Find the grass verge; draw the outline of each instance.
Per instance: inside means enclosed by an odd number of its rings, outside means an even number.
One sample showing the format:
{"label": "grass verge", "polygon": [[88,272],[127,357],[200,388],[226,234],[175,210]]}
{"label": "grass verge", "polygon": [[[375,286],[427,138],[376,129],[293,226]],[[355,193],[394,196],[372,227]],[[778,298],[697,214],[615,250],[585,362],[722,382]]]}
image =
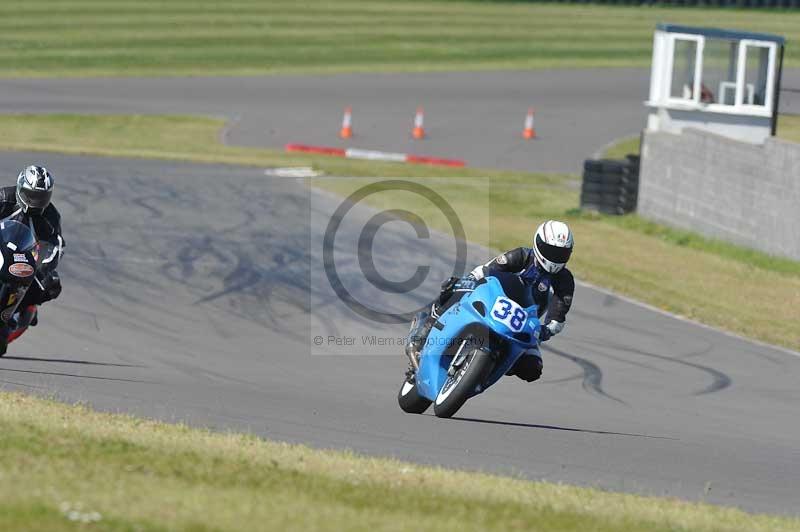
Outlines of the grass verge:
{"label": "grass verge", "polygon": [[0,471],[3,481],[0,485],[0,528],[4,530],[171,530],[402,530],[414,523],[414,528],[444,530],[555,530],[610,531],[724,530],[773,531],[800,529],[800,520],[762,515],[752,515],[733,509],[595,490],[417,466],[393,460],[360,457],[351,453],[313,450],[302,446],[276,443],[245,435],[219,434],[120,415],[98,413],[81,406],[71,406],[18,394],[0,392]]}
{"label": "grass verge", "polygon": [[[653,31],[657,22],[703,25],[777,33],[794,42],[800,41],[800,13],[793,10],[749,10],[578,5],[561,5],[552,3],[433,1],[411,0],[309,0],[231,1],[191,0],[97,2],[88,0],[6,0],[0,4],[0,76],[18,76],[249,75],[276,73],[309,73],[602,67],[647,67],[650,63]],[[788,46],[785,64],[790,68],[800,65],[794,46]]]}
{"label": "grass verge", "polygon": [[[576,250],[570,264],[577,277],[666,310],[746,336],[800,350],[800,264],[647,222],[635,216],[611,217],[584,214],[577,210],[579,192],[575,176],[444,168],[347,160],[327,157],[288,156],[275,151],[225,146],[218,142],[222,121],[206,118],[150,116],[0,115],[0,130],[7,132],[0,142],[0,149],[41,150],[136,157],[160,158],[266,166],[311,165],[331,175],[434,178],[479,177],[481,188],[489,180],[491,221],[486,245],[496,249],[507,249],[527,244],[536,225],[546,218],[562,218],[571,224],[576,235]],[[470,211],[484,206],[486,201],[475,202],[476,191],[462,185],[456,193],[461,197],[459,214],[469,234],[486,234],[486,229],[469,226],[485,218]],[[322,180],[322,185],[344,195],[360,184],[352,179]],[[400,195],[392,200],[392,208],[405,208],[421,215],[419,203]]]}

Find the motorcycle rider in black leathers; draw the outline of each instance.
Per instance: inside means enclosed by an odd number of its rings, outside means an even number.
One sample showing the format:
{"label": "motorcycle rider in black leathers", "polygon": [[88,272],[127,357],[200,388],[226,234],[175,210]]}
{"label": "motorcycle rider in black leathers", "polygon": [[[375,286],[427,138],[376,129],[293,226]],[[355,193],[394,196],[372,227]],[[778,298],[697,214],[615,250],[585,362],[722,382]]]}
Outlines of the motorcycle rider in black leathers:
{"label": "motorcycle rider in black leathers", "polygon": [[[565,266],[570,257],[573,247],[573,236],[566,223],[550,220],[538,226],[531,248],[523,247],[513,249],[496,257],[485,264],[477,267],[470,273],[465,282],[454,277],[444,282],[439,297],[431,304],[431,311],[418,313],[412,324],[406,351],[410,359],[409,375],[412,375],[422,347],[433,325],[441,314],[474,287],[475,282],[494,272],[509,272],[518,274],[532,291],[534,300],[540,310],[542,324],[539,341],[544,342],[563,330],[567,314],[571,306],[574,292],[574,277]],[[536,355],[525,355],[520,358],[506,375],[515,375],[529,383],[540,378],[543,366],[541,357]]]}
{"label": "motorcycle rider in black leathers", "polygon": [[[16,186],[0,187],[0,219],[14,219],[30,227],[39,242],[46,241],[53,246],[53,256],[49,266],[45,271],[39,271],[18,307],[21,311],[31,305],[38,305],[58,297],[61,291],[61,283],[58,274],[55,270],[64,248],[64,243],[61,233],[60,214],[51,202],[54,182],[52,176],[45,167],[32,165],[22,170],[18,176]],[[9,329],[5,326],[0,332],[0,354],[5,353]],[[36,315],[29,325],[35,326],[39,320]]]}

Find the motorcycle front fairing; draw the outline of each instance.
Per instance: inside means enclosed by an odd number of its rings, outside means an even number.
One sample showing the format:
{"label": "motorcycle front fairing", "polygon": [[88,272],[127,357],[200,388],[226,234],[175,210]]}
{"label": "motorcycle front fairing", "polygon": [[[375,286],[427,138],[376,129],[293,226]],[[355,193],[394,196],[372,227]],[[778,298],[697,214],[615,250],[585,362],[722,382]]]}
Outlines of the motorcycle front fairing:
{"label": "motorcycle front fairing", "polygon": [[38,244],[30,228],[17,220],[0,220],[0,325],[5,325],[10,321],[32,282],[36,282],[35,277],[39,260]]}
{"label": "motorcycle front fairing", "polygon": [[[508,303],[500,303],[509,300],[498,277],[490,276],[441,315],[431,330],[421,354],[419,369],[416,376],[419,393],[430,400],[434,400],[447,379],[450,366],[459,349],[468,336],[484,333],[477,341],[490,342],[490,337],[500,338],[499,344],[505,347],[500,354],[494,369],[481,388],[474,391],[473,395],[479,393],[496,382],[510,369],[520,356],[526,353],[538,355],[538,340],[540,327],[536,305],[524,306],[525,318],[515,326],[499,317]],[[477,347],[490,349],[495,346],[479,345]]]}

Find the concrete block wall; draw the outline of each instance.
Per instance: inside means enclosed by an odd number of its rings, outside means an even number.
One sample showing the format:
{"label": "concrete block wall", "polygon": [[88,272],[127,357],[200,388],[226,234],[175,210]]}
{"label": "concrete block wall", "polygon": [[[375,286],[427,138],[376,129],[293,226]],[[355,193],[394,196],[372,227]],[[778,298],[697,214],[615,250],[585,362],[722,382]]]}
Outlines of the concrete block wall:
{"label": "concrete block wall", "polygon": [[800,145],[771,138],[763,145],[752,145],[698,130],[686,129],[680,134],[646,131],[643,137],[639,195],[637,211],[643,217],[669,225],[756,249],[771,254],[800,260]]}

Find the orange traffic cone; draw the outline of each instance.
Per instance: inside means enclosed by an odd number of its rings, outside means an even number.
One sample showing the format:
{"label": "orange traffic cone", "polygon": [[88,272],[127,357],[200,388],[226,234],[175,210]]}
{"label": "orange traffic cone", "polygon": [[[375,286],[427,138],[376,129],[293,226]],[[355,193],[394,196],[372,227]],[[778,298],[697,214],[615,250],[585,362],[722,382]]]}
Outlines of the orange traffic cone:
{"label": "orange traffic cone", "polygon": [[345,108],[342,123],[342,125],[339,136],[344,139],[348,139],[352,138],[353,134],[352,125],[352,110],[350,106]]}
{"label": "orange traffic cone", "polygon": [[529,108],[524,124],[524,127],[522,135],[524,139],[528,140],[536,138],[536,132],[534,128],[534,108]]}
{"label": "orange traffic cone", "polygon": [[424,122],[424,111],[422,107],[419,107],[416,112],[414,120],[414,126],[412,132],[412,137],[417,140],[425,139]]}

